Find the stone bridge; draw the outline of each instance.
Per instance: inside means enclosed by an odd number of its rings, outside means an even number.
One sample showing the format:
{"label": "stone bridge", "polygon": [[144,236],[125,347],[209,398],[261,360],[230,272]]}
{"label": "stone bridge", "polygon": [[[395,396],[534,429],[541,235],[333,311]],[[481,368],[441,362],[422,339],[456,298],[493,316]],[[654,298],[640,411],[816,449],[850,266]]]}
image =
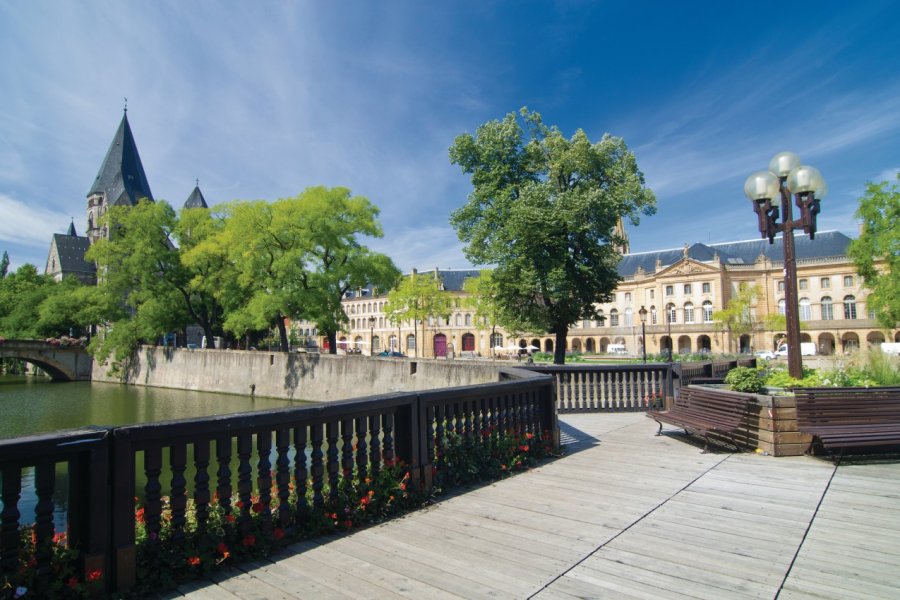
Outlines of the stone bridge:
{"label": "stone bridge", "polygon": [[3,340],[0,344],[0,358],[8,358],[19,359],[32,364],[45,371],[52,379],[62,381],[91,381],[92,365],[92,357],[82,346],[73,346],[61,347],[44,341],[34,340]]}

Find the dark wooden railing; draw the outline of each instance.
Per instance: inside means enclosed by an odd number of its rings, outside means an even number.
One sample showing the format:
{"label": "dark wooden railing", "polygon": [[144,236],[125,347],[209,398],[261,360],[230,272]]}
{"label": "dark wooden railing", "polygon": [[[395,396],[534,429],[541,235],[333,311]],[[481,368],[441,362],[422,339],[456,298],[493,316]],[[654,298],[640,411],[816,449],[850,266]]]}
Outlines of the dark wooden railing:
{"label": "dark wooden railing", "polygon": [[[323,506],[328,496],[336,496],[343,477],[373,475],[386,466],[402,460],[415,484],[430,489],[435,448],[450,434],[481,441],[484,429],[550,435],[556,448],[559,438],[552,378],[518,369],[501,370],[502,382],[434,391],[391,394],[311,406],[110,428],[64,432],[0,441],[3,511],[0,538],[0,568],[4,573],[16,568],[23,520],[18,510],[24,467],[35,466],[36,509],[35,529],[39,542],[54,536],[54,490],[57,480],[56,463],[68,462],[69,498],[67,521],[69,545],[82,551],[85,574],[99,569],[106,575],[109,589],[125,590],[134,585],[136,574],[135,494],[143,497],[143,517],[149,540],[159,539],[165,496],[173,539],[183,536],[189,518],[202,531],[213,508],[233,516],[240,532],[251,526],[251,497],[257,495],[263,531],[271,530],[275,518],[282,527],[295,515],[303,515],[309,486],[312,508]],[[37,569],[49,569],[49,556],[37,556]],[[280,502],[271,502],[273,492]]]}

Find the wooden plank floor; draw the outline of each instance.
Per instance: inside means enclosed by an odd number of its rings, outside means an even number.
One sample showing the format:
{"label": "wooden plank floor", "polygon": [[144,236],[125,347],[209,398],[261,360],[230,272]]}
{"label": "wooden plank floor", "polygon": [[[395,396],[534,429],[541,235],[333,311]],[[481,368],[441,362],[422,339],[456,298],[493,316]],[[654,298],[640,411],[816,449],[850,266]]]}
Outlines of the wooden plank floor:
{"label": "wooden plank floor", "polygon": [[562,415],[563,439],[569,451],[565,457],[522,474],[442,501],[426,509],[353,534],[294,545],[276,558],[219,574],[214,581],[195,582],[173,594],[201,599],[338,598],[516,598],[564,599],[577,598],[900,598],[900,462],[850,463],[836,469],[832,463],[807,457],[777,458],[726,452],[701,454],[698,446],[677,433],[654,437],[656,424],[641,414]]}

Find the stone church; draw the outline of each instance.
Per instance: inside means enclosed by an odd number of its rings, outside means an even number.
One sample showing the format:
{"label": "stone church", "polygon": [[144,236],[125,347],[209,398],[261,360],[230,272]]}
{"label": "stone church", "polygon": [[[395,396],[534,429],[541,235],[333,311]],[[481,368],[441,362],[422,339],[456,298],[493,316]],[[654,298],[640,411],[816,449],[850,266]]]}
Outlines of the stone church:
{"label": "stone church", "polygon": [[[128,119],[126,109],[104,159],[87,195],[87,220],[86,235],[78,236],[73,220],[65,234],[54,234],[50,246],[45,272],[59,281],[66,276],[73,276],[85,283],[96,284],[96,265],[85,260],[84,256],[90,245],[102,238],[107,238],[109,234],[106,226],[102,224],[102,217],[111,206],[134,206],[142,199],[154,200]],[[184,208],[209,207],[197,184],[184,204]]]}

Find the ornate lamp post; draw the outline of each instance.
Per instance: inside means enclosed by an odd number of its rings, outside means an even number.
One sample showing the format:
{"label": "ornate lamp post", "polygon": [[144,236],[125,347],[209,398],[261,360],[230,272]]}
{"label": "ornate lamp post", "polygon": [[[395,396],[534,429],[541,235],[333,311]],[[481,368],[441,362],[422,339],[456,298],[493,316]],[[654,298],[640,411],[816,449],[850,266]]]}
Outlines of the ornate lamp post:
{"label": "ornate lamp post", "polygon": [[647,360],[646,343],[646,339],[645,326],[647,314],[648,312],[644,306],[642,305],[638,311],[641,322],[642,330],[642,345],[643,363],[646,364]]}
{"label": "ornate lamp post", "polygon": [[374,325],[376,321],[375,316],[369,316],[368,320],[370,327],[370,356],[374,356]]}
{"label": "ornate lamp post", "polygon": [[[820,172],[812,167],[800,165],[799,155],[789,152],[781,152],[770,160],[769,170],[754,173],[745,181],[744,192],[753,203],[753,207],[758,217],[759,231],[772,245],[777,231],[782,231],[784,254],[786,328],[788,349],[788,369],[791,377],[802,379],[802,362],[800,350],[800,342],[796,263],[794,248],[794,229],[802,229],[813,240],[816,230],[816,217],[820,210],[820,201],[828,191]],[[793,220],[791,194],[801,213],[799,220]],[[780,197],[780,208],[772,202]]]}

